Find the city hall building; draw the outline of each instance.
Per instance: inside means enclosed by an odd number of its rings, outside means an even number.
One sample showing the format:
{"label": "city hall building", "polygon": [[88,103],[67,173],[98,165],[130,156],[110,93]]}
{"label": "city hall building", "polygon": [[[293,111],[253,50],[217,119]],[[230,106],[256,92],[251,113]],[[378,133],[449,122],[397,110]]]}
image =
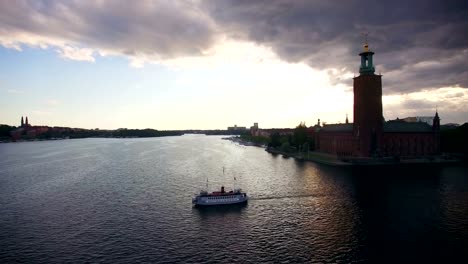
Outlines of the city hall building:
{"label": "city hall building", "polygon": [[432,126],[425,122],[409,122],[399,119],[385,122],[383,117],[382,96],[382,75],[376,75],[373,63],[374,52],[370,51],[366,42],[363,52],[359,54],[361,61],[359,75],[353,79],[354,107],[353,105],[354,122],[350,123],[346,120],[346,124],[328,124],[323,126],[319,124],[314,127],[314,134],[316,151],[337,155],[339,157],[421,157],[435,155],[440,152],[440,119],[437,110],[433,119]]}

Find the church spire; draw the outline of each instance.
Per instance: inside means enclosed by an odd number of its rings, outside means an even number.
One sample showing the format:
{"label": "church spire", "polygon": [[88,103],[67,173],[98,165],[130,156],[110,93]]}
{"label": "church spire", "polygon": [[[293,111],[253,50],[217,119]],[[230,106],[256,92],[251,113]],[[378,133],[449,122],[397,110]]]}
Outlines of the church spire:
{"label": "church spire", "polygon": [[21,120],[21,127],[25,126],[24,125],[24,120],[22,115]]}
{"label": "church spire", "polygon": [[434,117],[433,120],[433,130],[437,130],[436,131],[440,130],[440,119],[438,113],[437,109]]}
{"label": "church spire", "polygon": [[346,118],[345,123],[348,124],[349,123],[348,118],[348,114],[346,114]]}

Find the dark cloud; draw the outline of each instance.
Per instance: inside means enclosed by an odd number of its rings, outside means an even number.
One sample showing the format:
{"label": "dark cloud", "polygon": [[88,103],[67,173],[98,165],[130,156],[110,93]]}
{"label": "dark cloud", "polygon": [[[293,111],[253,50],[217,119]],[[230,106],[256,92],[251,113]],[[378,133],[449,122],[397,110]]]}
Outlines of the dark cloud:
{"label": "dark cloud", "polygon": [[162,58],[168,58],[187,55],[201,55],[204,50],[212,46],[215,40],[214,25],[209,17],[192,1],[61,1],[20,0],[16,1],[0,1],[0,34],[4,37],[9,34],[20,33],[28,33],[47,38],[51,38],[75,42],[80,45],[97,49],[101,49],[127,55],[157,55]]}
{"label": "dark cloud", "polygon": [[[284,60],[290,62],[304,62],[316,69],[328,70],[332,82],[351,84],[351,80],[343,77],[346,72],[358,72],[359,62],[358,54],[362,49],[363,38],[360,33],[368,30],[370,47],[375,51],[376,70],[384,75],[384,94],[413,92],[423,89],[457,85],[468,88],[468,0],[403,0],[381,1],[349,0],[345,1],[303,0],[221,0],[151,1],[74,1],[20,0],[15,1],[0,1],[0,41],[17,33],[25,33],[71,42],[77,46],[116,53],[131,57],[171,58],[189,55],[200,55],[215,44],[219,36],[226,35],[234,39],[252,41],[270,47]],[[63,56],[76,57],[85,56],[84,60],[90,60],[90,52],[69,49],[73,54]]]}
{"label": "dark cloud", "polygon": [[[362,49],[363,38],[360,33],[368,30],[370,47],[376,52],[375,59],[378,71],[385,75],[385,93],[389,94],[393,93],[417,91],[424,88],[457,85],[468,88],[468,63],[466,62],[468,46],[468,10],[466,1],[424,1],[420,0],[368,1],[361,0],[339,1],[309,1],[269,0],[261,1],[216,0],[204,2],[212,17],[234,37],[248,39],[271,47],[284,59],[291,62],[305,62],[315,69],[335,68],[339,70],[338,76],[331,76],[334,81],[350,83],[350,80],[342,80],[339,76],[342,72],[351,71],[358,72],[359,59],[357,55]],[[440,65],[432,67],[422,67],[432,61],[440,61]]]}

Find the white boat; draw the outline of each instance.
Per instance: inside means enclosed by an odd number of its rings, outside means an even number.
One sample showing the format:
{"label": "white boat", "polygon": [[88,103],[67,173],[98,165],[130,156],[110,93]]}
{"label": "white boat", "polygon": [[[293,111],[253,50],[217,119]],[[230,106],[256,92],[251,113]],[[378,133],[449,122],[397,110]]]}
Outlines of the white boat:
{"label": "white boat", "polygon": [[206,191],[202,191],[192,199],[192,203],[196,206],[207,206],[226,205],[243,204],[247,203],[248,199],[247,194],[240,189],[235,189],[232,191],[226,192],[223,185],[221,191],[217,191],[210,193]]}

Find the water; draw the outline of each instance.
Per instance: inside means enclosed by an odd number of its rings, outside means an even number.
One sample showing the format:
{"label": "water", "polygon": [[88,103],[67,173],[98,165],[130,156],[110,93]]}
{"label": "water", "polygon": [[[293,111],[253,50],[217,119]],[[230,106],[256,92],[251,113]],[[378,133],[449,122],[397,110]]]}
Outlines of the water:
{"label": "water", "polygon": [[[251,263],[266,262],[278,263],[325,262],[347,263],[354,262],[445,262],[468,256],[465,246],[468,242],[468,168],[464,166],[392,168],[366,170],[336,168],[301,162],[268,154],[261,148],[240,146],[217,137],[189,136],[141,139],[88,139],[0,144],[0,261],[53,263],[74,262],[131,263],[144,262],[173,263],[229,262]],[[228,188],[233,186],[233,177],[237,178],[237,184],[252,197],[247,206],[240,207],[202,210],[191,208],[191,196],[205,186],[208,177],[210,189],[217,189],[223,184]]]}

